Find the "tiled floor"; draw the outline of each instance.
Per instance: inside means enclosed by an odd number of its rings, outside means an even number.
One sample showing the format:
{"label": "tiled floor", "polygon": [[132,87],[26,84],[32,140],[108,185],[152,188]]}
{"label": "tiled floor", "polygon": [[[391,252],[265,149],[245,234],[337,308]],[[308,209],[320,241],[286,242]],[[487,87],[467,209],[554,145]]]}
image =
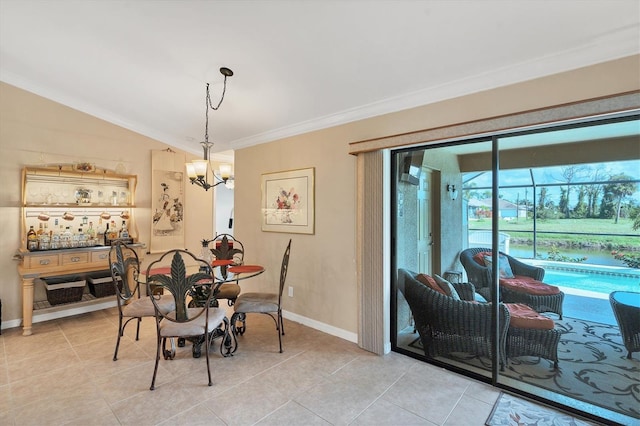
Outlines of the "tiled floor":
{"label": "tiled floor", "polygon": [[34,325],[34,335],[23,337],[20,328],[5,330],[0,338],[0,425],[120,425],[193,424],[226,425],[484,425],[499,392],[487,385],[395,353],[380,357],[359,349],[357,345],[292,322],[285,321],[284,353],[277,352],[277,337],[272,321],[264,315],[249,315],[247,333],[240,337],[240,346],[235,356],[224,359],[217,351],[219,340],[214,343],[216,351],[210,355],[214,386],[207,387],[205,358],[192,359],[190,346],[179,348],[175,360],[161,360],[155,391],[149,391],[155,356],[155,329],[152,321],[144,320],[139,342],[134,340],[135,326],[130,324],[120,350],[118,362],[112,361],[117,327],[117,317],[114,308]]}

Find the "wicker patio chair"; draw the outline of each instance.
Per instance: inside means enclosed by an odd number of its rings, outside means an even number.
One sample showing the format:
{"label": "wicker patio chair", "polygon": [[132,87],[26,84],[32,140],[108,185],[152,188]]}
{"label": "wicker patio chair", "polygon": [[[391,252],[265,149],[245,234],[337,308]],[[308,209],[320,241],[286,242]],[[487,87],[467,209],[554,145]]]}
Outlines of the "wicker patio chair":
{"label": "wicker patio chair", "polygon": [[[426,356],[432,358],[458,352],[468,353],[480,356],[492,357],[492,346],[491,342],[492,328],[492,304],[476,303],[464,300],[457,300],[433,290],[420,282],[416,278],[417,274],[401,268],[398,275],[398,285],[409,305],[413,315],[416,328],[421,339]],[[500,351],[499,360],[502,370],[506,362],[506,339],[509,322],[509,314],[507,308],[500,303],[499,314],[500,329],[498,338]],[[454,286],[458,289],[465,286]]]}
{"label": "wicker patio chair", "polygon": [[620,330],[624,345],[628,352],[627,358],[632,359],[632,352],[640,351],[640,293],[615,291],[609,294],[610,303]]}
{"label": "wicker patio chair", "polygon": [[[558,314],[562,320],[564,294],[561,290],[558,294],[538,295],[513,290],[501,285],[500,288],[500,301],[507,303],[522,303],[528,305],[538,312],[552,312]],[[488,300],[491,300],[492,267],[481,265],[473,258],[476,254],[484,252],[492,252],[491,248],[475,247],[463,250],[460,254],[459,258],[467,274],[468,280],[476,286],[476,291]],[[544,269],[521,262],[511,256],[500,252],[507,258],[514,275],[519,276],[529,277],[542,283],[544,276]]]}

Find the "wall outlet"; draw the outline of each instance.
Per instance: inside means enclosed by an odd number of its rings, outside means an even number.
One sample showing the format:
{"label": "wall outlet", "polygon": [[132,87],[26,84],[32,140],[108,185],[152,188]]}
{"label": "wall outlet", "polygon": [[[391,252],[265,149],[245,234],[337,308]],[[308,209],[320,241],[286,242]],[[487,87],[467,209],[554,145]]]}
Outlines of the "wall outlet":
{"label": "wall outlet", "polygon": [[293,288],[294,287],[290,286],[288,288],[288,295],[289,297],[293,297]]}

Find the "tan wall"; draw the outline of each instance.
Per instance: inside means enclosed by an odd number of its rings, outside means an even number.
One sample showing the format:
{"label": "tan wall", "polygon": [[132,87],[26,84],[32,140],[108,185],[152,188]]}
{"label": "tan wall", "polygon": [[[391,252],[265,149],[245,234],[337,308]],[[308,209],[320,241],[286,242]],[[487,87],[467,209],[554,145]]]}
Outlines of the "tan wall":
{"label": "tan wall", "polygon": [[[274,288],[277,275],[281,253],[290,237],[293,241],[288,283],[295,288],[293,298],[284,297],[284,310],[353,333],[357,333],[358,313],[355,249],[356,161],[347,153],[358,149],[348,143],[476,120],[493,116],[519,112],[627,92],[640,90],[640,55],[628,58],[463,97],[315,132],[236,151],[236,197],[235,204],[236,232],[247,248],[260,247],[259,253],[250,253],[248,257],[269,266],[269,270],[261,280],[250,283],[257,288]],[[281,234],[261,232],[260,199],[260,174],[305,167],[316,167],[316,235]],[[447,269],[459,251],[456,241],[462,241],[462,236],[452,236],[442,247],[441,268]],[[373,256],[379,256],[381,247],[369,247]],[[446,192],[441,191],[441,202],[450,204]]]}
{"label": "tan wall", "polygon": [[[237,151],[235,157],[235,231],[247,250],[246,261],[264,264],[269,268],[263,275],[244,284],[246,289],[274,287],[277,280],[282,253],[289,238],[293,239],[288,285],[294,286],[294,298],[285,297],[284,308],[289,312],[349,333],[357,333],[358,301],[356,282],[355,214],[356,200],[356,158],[349,153],[351,142],[452,124],[464,121],[640,89],[640,55],[629,58],[452,100],[323,130]],[[0,294],[3,304],[3,321],[21,318],[21,293],[13,253],[20,243],[19,217],[20,169],[23,164],[39,164],[43,162],[68,162],[81,159],[94,162],[100,167],[114,168],[119,161],[125,164],[127,171],[138,175],[137,215],[141,240],[148,240],[150,207],[150,149],[165,149],[166,145],[1,83],[0,88],[0,169],[3,184],[0,188],[0,267],[6,273],[0,284]],[[316,170],[316,230],[314,235],[261,232],[260,190],[260,174],[314,166]],[[211,194],[189,185],[186,195],[187,223],[187,247],[197,251],[199,239],[211,234]],[[373,254],[380,253],[380,247],[370,247]],[[443,260],[452,255],[443,253]]]}
{"label": "tan wall", "polygon": [[[115,169],[119,162],[123,164],[127,172],[138,176],[135,213],[140,241],[149,243],[151,211],[151,150],[167,149],[167,145],[98,119],[4,83],[0,83],[0,169],[2,184],[0,188],[0,266],[3,278],[0,282],[0,297],[2,301],[2,318],[4,327],[22,318],[22,302],[21,281],[17,273],[18,262],[12,259],[20,244],[22,231],[20,225],[21,170],[24,165],[36,165],[66,163],[81,161],[95,163],[98,168]],[[212,235],[212,194],[187,184],[185,193],[186,245],[190,250],[199,250],[199,241],[206,236]],[[146,256],[145,263],[149,261],[153,256]],[[186,154],[191,160],[194,155]],[[180,152],[175,155],[186,155]]]}

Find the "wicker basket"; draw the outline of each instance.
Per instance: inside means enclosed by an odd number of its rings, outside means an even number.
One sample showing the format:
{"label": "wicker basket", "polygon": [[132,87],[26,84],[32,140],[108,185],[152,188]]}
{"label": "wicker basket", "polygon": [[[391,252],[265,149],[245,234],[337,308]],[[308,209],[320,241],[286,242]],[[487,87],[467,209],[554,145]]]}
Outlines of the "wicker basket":
{"label": "wicker basket", "polygon": [[[100,298],[115,295],[115,289],[113,285],[113,280],[109,272],[107,271],[88,278],[88,284],[90,293],[96,298]],[[118,284],[120,288],[121,282],[120,278]]]}
{"label": "wicker basket", "polygon": [[79,276],[59,276],[61,277],[44,278],[40,280],[43,281],[46,291],[48,302],[52,305],[56,305],[75,302],[79,302],[82,298],[86,281]]}

